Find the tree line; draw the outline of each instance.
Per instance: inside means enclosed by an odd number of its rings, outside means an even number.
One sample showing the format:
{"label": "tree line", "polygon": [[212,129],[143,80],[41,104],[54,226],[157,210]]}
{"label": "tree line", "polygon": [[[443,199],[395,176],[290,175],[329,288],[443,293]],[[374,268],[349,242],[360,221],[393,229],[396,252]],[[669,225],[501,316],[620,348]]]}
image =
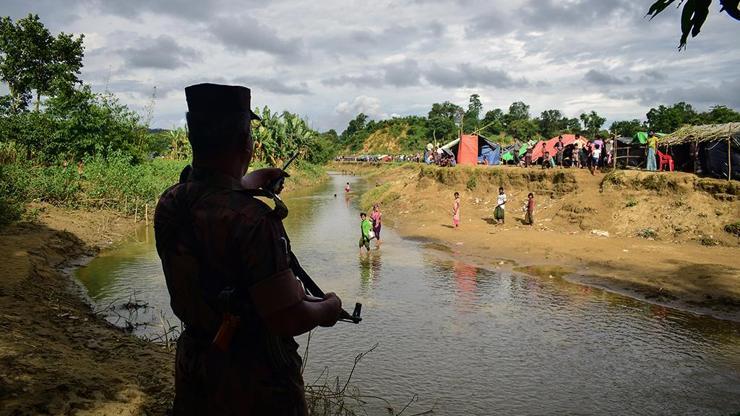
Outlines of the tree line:
{"label": "tree line", "polygon": [[548,139],[560,134],[572,133],[593,137],[599,134],[606,136],[612,134],[631,137],[640,131],[653,130],[657,132],[670,133],[685,125],[740,122],[740,113],[725,106],[717,105],[704,112],[697,111],[689,104],[682,102],[669,106],[661,105],[649,110],[644,121],[638,119],[614,121],[608,129],[604,129],[606,118],[593,111],[583,113],[577,118],[570,118],[558,109],[543,110],[537,117],[531,114],[529,105],[520,101],[512,103],[506,111],[497,108],[484,112],[479,94],[471,94],[467,109],[448,101],[433,104],[427,116],[408,116],[376,121],[361,113],[349,122],[347,127],[339,136],[332,130],[325,134],[335,137],[343,151],[354,152],[361,150],[366,139],[375,132],[385,129],[388,134],[402,139],[401,148],[405,151],[416,152],[429,142],[445,143],[455,139],[461,131],[466,134],[474,133],[483,135],[499,142],[508,143],[514,140]]}

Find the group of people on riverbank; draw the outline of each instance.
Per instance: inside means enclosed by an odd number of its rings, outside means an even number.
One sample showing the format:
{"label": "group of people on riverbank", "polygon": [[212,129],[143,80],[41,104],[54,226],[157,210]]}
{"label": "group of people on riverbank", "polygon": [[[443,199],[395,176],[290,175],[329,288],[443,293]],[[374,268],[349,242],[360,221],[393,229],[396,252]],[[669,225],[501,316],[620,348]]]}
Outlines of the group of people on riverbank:
{"label": "group of people on riverbank", "polygon": [[[497,225],[505,223],[505,210],[508,199],[503,187],[499,187],[496,203],[493,213],[493,219]],[[534,194],[530,192],[528,195],[527,200],[522,208],[524,212],[524,218],[523,223],[530,226],[534,224],[535,199]],[[459,192],[454,192],[454,201],[452,211],[452,217],[453,227],[455,230],[459,229],[461,218],[461,201]]]}

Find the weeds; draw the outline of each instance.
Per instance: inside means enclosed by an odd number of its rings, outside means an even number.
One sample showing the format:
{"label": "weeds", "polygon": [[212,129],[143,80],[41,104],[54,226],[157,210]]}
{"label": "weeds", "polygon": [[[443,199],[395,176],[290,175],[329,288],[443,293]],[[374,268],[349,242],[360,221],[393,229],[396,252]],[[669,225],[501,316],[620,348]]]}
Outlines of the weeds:
{"label": "weeds", "polygon": [[724,225],[724,231],[733,235],[737,237],[740,237],[740,221],[736,221],[736,222]]}
{"label": "weeds", "polygon": [[629,198],[631,199],[628,199],[625,206],[628,208],[633,207],[637,205],[638,205],[638,201],[633,198]]}
{"label": "weeds", "polygon": [[649,239],[656,239],[658,236],[657,232],[651,228],[646,228],[642,229],[637,232],[637,236],[642,238]]}

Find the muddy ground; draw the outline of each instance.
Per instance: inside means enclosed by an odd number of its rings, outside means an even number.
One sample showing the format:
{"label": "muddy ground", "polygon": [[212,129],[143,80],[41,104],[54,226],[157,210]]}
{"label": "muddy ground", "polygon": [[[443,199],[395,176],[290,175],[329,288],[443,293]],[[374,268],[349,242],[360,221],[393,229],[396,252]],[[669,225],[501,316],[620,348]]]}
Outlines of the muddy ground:
{"label": "muddy ground", "polygon": [[[383,206],[385,222],[391,224],[405,237],[431,242],[431,247],[483,267],[498,267],[506,263],[520,271],[548,278],[562,278],[664,305],[740,322],[740,238],[724,231],[725,224],[740,221],[740,183],[702,179],[693,175],[677,173],[618,172],[608,175],[573,169],[556,170],[526,169],[516,167],[440,168],[409,164],[401,166],[338,164],[331,169],[364,176],[375,187],[360,197],[365,210],[378,201]],[[496,224],[492,217],[499,185],[504,187],[508,197],[505,225]],[[529,191],[536,195],[535,225],[525,225],[523,208]],[[461,192],[461,229],[452,229],[452,206],[454,191]]]}
{"label": "muddy ground", "polygon": [[116,415],[165,414],[171,404],[173,392],[173,372],[174,354],[161,347],[126,334],[94,314],[83,298],[84,294],[69,275],[70,269],[101,249],[130,235],[137,223],[108,211],[69,211],[45,205],[33,207],[41,210],[38,221],[14,225],[0,231],[0,325],[0,415],[72,414],[81,415]]}

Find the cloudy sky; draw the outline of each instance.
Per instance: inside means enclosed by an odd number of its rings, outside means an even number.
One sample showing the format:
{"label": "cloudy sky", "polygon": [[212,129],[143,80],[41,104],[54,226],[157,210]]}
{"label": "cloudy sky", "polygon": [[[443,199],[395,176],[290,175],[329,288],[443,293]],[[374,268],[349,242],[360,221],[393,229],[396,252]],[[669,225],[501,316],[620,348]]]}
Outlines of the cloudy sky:
{"label": "cloudy sky", "polygon": [[299,1],[207,0],[1,0],[0,14],[17,18],[37,12],[51,30],[85,34],[86,50],[82,78],[100,92],[107,89],[140,112],[157,89],[152,126],[166,128],[182,124],[186,109],[183,87],[198,82],[237,83],[252,88],[252,105],[284,109],[304,115],[316,129],[342,129],[360,110],[377,119],[399,115],[426,114],[432,103],[447,100],[466,106],[470,94],[479,93],[486,111],[521,100],[531,105],[533,115],[553,107],[572,117],[593,109],[611,120],[644,117],[650,107],[684,100],[703,110],[717,103],[740,109],[740,24],[725,15],[715,3],[701,36],[690,40],[687,51],[677,52],[680,12],[673,7],[651,22],[642,18],[653,0],[377,0],[373,2],[348,0]]}

